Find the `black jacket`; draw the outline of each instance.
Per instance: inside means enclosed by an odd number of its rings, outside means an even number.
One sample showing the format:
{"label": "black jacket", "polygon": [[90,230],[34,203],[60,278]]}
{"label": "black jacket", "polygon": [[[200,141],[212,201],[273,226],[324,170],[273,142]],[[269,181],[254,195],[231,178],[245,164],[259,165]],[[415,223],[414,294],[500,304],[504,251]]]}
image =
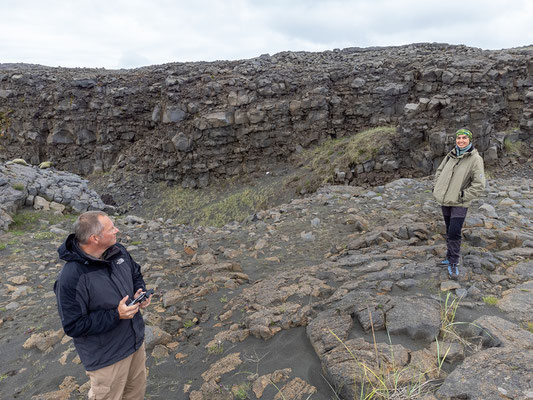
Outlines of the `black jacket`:
{"label": "black jacket", "polygon": [[146,290],[140,267],[121,244],[115,244],[106,251],[101,259],[93,258],[82,251],[72,233],[58,249],[59,257],[66,262],[54,285],[54,291],[56,295],[59,313],[65,333],[73,338],[75,347],[86,370],[90,371],[102,368],[115,363],[131,355],[142,345],[144,338],[144,321],[139,311],[133,319],[120,320],[117,308],[122,298],[127,295],[132,299],[135,292],[140,288]]}

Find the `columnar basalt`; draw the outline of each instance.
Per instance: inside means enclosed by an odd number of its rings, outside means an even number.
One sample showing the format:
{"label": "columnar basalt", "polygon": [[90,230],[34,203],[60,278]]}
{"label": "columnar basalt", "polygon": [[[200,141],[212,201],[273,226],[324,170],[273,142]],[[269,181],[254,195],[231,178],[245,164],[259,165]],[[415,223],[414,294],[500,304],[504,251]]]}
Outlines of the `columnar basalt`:
{"label": "columnar basalt", "polygon": [[512,129],[521,140],[531,141],[533,126],[533,50],[528,48],[493,51],[441,44],[418,44],[399,47],[377,48],[350,48],[319,53],[284,52],[248,60],[165,64],[129,70],[72,69],[27,65],[0,64],[0,160],[22,157],[33,164],[49,160],[62,169],[81,174],[124,168],[144,174],[151,179],[173,181],[191,187],[204,186],[214,179],[259,169],[270,161],[284,158],[301,148],[328,138],[351,135],[367,127],[390,124],[399,128],[394,148],[390,154],[380,154],[364,170],[410,168],[429,173],[445,152],[451,135],[457,128],[467,126],[475,132],[478,148],[490,161],[496,157],[504,132]]}

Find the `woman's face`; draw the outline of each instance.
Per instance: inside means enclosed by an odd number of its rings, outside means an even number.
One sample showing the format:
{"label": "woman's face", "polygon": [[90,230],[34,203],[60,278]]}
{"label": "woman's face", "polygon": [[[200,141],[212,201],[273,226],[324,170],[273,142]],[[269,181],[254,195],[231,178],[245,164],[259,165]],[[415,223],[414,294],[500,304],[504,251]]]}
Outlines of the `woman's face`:
{"label": "woman's face", "polygon": [[456,138],[456,145],[461,149],[466,147],[470,144],[470,140],[468,136],[466,135],[457,135]]}

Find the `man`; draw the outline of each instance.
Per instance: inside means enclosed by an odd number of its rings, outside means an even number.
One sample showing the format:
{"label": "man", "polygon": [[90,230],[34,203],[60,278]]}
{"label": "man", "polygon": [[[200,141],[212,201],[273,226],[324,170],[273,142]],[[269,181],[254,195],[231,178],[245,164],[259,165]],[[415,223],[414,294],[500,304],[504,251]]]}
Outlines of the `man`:
{"label": "man", "polygon": [[150,304],[151,296],[142,303],[128,306],[129,298],[137,298],[146,288],[139,266],[122,245],[116,242],[116,235],[119,231],[107,215],[100,211],[90,211],[80,215],[74,225],[75,233],[70,235],[58,250],[60,258],[66,262],[54,285],[54,289],[57,299],[59,313],[65,333],[72,338],[77,351],[90,379],[89,399],[144,399],[146,380],[144,336],[144,322],[138,308],[145,308]]}

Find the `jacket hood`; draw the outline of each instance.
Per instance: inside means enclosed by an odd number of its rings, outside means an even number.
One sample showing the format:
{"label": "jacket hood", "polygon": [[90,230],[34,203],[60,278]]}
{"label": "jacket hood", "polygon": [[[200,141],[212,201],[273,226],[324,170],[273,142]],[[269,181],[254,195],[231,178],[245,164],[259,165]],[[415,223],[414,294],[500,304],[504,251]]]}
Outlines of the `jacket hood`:
{"label": "jacket hood", "polygon": [[97,259],[83,252],[75,238],[75,234],[71,233],[65,241],[58,249],[59,258],[67,262],[74,261],[82,263],[93,262],[91,263],[97,262],[105,264],[108,264],[108,260],[121,251],[118,244],[114,245],[105,251],[103,255],[103,259]]}

